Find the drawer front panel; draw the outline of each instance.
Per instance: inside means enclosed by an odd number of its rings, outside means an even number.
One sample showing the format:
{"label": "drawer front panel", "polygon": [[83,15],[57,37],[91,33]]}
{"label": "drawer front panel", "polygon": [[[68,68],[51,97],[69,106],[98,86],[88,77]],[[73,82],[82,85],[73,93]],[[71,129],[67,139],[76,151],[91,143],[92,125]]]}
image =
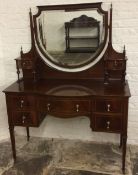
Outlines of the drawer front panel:
{"label": "drawer front panel", "polygon": [[32,69],[33,67],[33,62],[30,60],[22,60],[21,65],[22,65],[22,69]]}
{"label": "drawer front panel", "polygon": [[121,116],[116,117],[106,116],[97,116],[99,117],[95,117],[95,127],[97,131],[116,132],[120,132],[122,128],[122,120]]}
{"label": "drawer front panel", "polygon": [[25,95],[21,96],[22,95],[18,96],[13,96],[12,99],[12,108],[18,110],[29,110],[34,109],[35,105],[35,98],[32,96],[23,96]]}
{"label": "drawer front panel", "polygon": [[36,102],[37,111],[46,112],[47,110],[47,105],[48,103],[46,99],[44,98],[40,98],[42,97],[38,98],[37,99],[37,104]]}
{"label": "drawer front panel", "polygon": [[55,101],[47,101],[46,106],[47,112],[53,114],[51,113],[55,114],[59,114],[72,115],[70,114],[74,115],[72,114],[78,115],[83,114],[87,113],[86,114],[90,113],[91,109],[90,101],[84,100],[79,101],[77,100],[72,100],[74,101],[68,100],[57,100]]}
{"label": "drawer front panel", "polygon": [[112,100],[108,99],[99,99],[95,101],[95,111],[98,112],[113,113],[122,113],[122,101],[120,100],[112,99],[114,100],[110,99]]}
{"label": "drawer front panel", "polygon": [[126,66],[126,62],[123,60],[111,60],[113,61],[109,61],[107,64],[107,68],[110,70],[124,70]]}
{"label": "drawer front panel", "polygon": [[19,126],[36,126],[37,124],[36,116],[34,112],[13,112],[12,119],[13,124]]}

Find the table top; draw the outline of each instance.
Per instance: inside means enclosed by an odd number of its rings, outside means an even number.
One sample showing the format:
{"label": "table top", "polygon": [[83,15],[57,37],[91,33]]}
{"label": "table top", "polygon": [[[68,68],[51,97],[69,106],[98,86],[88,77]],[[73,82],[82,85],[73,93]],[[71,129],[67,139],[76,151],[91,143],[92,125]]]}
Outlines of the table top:
{"label": "table top", "polygon": [[53,80],[48,79],[46,80],[40,80],[36,82],[30,81],[23,81],[23,80],[19,82],[17,81],[12,84],[4,90],[2,91],[5,93],[23,93],[36,94],[40,94],[50,96],[61,96],[65,97],[65,96],[70,97],[74,97],[81,96],[79,97],[92,96],[106,96],[129,97],[131,96],[127,80],[125,84],[123,84],[116,82],[112,82],[107,85],[105,85],[103,81],[89,80],[90,79],[80,80],[76,80],[52,79]]}

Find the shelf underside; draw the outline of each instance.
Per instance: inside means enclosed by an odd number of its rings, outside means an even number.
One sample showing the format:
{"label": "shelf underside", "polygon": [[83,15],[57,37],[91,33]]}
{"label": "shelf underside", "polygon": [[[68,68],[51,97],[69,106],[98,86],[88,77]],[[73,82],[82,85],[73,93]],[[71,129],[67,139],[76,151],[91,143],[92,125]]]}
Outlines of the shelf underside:
{"label": "shelf underside", "polygon": [[97,49],[97,47],[71,47],[67,49],[67,52],[89,52],[87,53],[91,52],[95,52]]}
{"label": "shelf underside", "polygon": [[67,39],[74,40],[76,39],[81,40],[81,39],[84,40],[88,40],[97,39],[98,41],[98,37],[96,36],[69,36],[71,37],[67,37]]}

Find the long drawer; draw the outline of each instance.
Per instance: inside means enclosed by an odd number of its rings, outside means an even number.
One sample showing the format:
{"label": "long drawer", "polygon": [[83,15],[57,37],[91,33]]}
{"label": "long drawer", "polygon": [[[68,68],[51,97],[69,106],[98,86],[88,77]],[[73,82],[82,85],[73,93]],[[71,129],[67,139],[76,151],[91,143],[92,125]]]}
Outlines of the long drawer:
{"label": "long drawer", "polygon": [[90,114],[91,110],[91,102],[88,100],[71,100],[66,99],[62,100],[47,100],[46,105],[47,114],[48,113],[57,115],[60,114],[64,114],[65,116],[70,115],[79,115]]}

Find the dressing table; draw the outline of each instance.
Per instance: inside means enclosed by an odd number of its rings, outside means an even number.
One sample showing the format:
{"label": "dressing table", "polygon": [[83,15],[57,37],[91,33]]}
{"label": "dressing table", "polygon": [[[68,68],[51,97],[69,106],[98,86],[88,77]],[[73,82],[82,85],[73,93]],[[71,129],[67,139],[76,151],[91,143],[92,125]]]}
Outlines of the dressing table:
{"label": "dressing table", "polygon": [[[112,46],[112,5],[109,11],[104,11],[102,8],[102,2],[97,3],[74,4],[66,5],[58,5],[38,6],[38,12],[34,16],[30,10],[31,50],[25,54],[21,48],[21,53],[19,58],[15,59],[17,70],[18,80],[4,90],[6,99],[9,127],[11,141],[14,161],[16,158],[16,154],[14,130],[14,126],[19,126],[26,127],[27,134],[27,138],[29,141],[29,127],[39,127],[41,123],[46,116],[46,114],[50,114],[56,117],[67,118],[71,117],[84,116],[89,117],[91,130],[97,132],[115,133],[120,135],[120,149],[122,149],[122,169],[125,173],[125,158],[126,154],[127,132],[128,110],[128,101],[130,96],[130,92],[127,80],[125,80],[126,70],[126,58],[125,47],[121,54],[114,50]],[[82,15],[86,15],[89,19],[94,18],[98,21],[100,28],[98,33],[99,43],[99,47],[93,52],[84,52],[80,49],[77,53],[66,52],[66,33],[65,24],[73,19],[80,17]],[[88,31],[83,31],[89,38],[93,33],[90,28]],[[76,33],[72,36],[79,37],[78,32],[79,28],[77,24]],[[78,38],[77,43],[79,46],[80,42]],[[92,45],[91,41],[89,44]]]}

